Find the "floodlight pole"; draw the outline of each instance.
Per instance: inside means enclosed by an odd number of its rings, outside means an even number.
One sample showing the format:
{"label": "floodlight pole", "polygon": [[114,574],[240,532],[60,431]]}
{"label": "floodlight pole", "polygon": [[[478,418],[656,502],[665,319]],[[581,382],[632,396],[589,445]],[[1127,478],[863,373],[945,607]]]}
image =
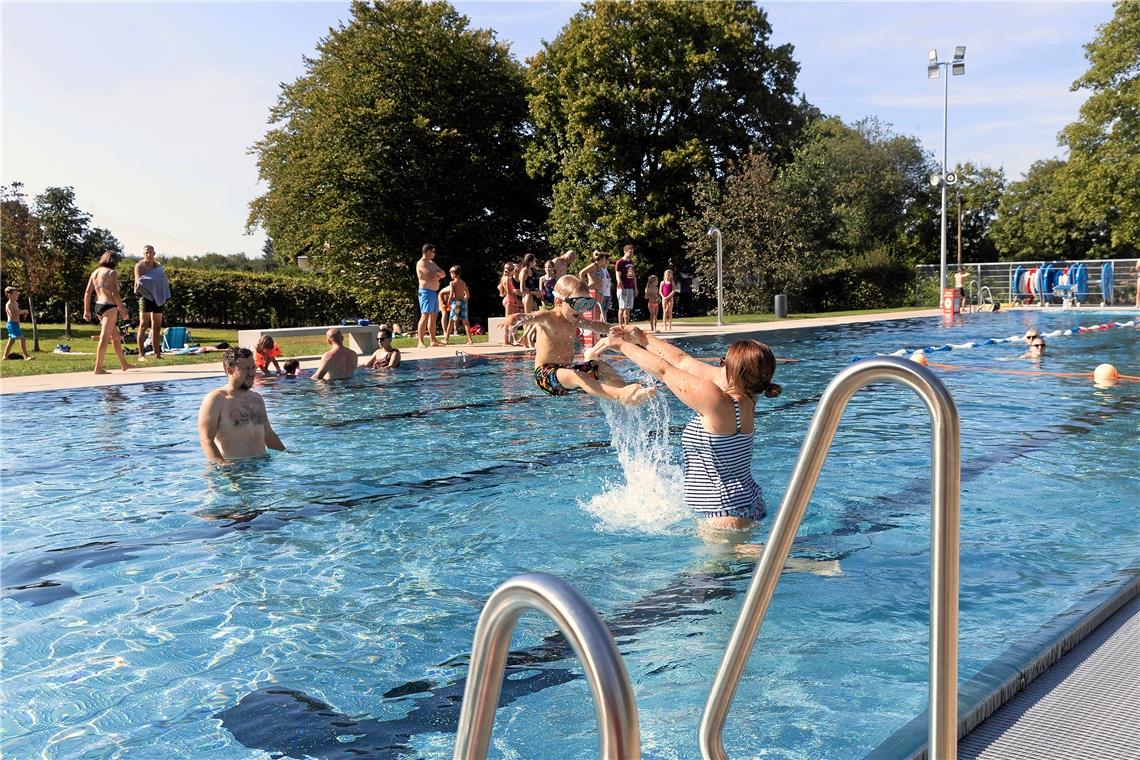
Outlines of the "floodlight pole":
{"label": "floodlight pole", "polygon": [[944,96],[943,129],[942,181],[941,186],[941,233],[940,256],[940,300],[947,286],[947,196],[948,188],[945,179],[947,175],[948,131],[948,84],[950,77],[950,68],[949,64],[943,64]]}
{"label": "floodlight pole", "polygon": [[711,227],[707,233],[711,236],[715,235],[716,239],[716,256],[717,278],[717,327],[723,326],[723,284],[722,261],[722,234],[719,228],[715,227]]}

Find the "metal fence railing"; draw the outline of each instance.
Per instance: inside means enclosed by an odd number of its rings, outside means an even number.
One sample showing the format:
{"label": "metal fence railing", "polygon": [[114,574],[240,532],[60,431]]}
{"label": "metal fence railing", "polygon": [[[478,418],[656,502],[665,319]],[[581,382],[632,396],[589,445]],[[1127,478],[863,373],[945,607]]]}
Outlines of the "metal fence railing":
{"label": "metal fence railing", "polygon": [[[1019,270],[1023,273],[1050,264],[1062,274],[1075,263],[1083,264],[1087,272],[1087,295],[1080,300],[1086,304],[1133,305],[1136,283],[1136,265],[1140,258],[1110,259],[1099,259],[1076,262],[1058,261],[1018,261],[973,263],[963,264],[962,268],[973,276],[967,282],[964,306],[982,303],[986,288],[995,302],[1010,303],[1017,299],[1028,300],[1021,283],[1013,282]],[[937,306],[940,302],[939,284],[940,276],[939,264],[915,266],[914,294],[916,306]],[[1106,264],[1111,272],[1108,292],[1104,291]],[[958,267],[950,266],[948,277],[948,287],[953,284],[952,276]],[[1045,293],[1051,302],[1059,302],[1060,298],[1051,293]]]}

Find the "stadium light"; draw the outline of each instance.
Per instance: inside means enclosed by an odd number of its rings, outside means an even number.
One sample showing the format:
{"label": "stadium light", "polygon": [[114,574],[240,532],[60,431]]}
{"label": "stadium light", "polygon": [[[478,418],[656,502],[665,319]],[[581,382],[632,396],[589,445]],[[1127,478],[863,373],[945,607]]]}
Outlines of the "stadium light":
{"label": "stadium light", "polygon": [[930,49],[928,56],[928,79],[944,78],[943,141],[942,169],[938,184],[941,188],[941,230],[940,253],[940,292],[946,289],[947,275],[947,195],[948,185],[952,183],[947,164],[948,130],[948,83],[950,77],[942,75],[941,68],[946,67],[952,76],[961,76],[965,74],[965,66],[964,62],[966,47],[960,45],[955,47],[952,61],[939,61],[936,49]]}

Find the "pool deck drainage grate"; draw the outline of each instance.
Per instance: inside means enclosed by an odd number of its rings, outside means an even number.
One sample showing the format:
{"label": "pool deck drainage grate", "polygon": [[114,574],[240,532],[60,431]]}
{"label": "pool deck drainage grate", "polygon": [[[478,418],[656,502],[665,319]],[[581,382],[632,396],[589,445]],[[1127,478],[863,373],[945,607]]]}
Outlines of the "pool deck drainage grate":
{"label": "pool deck drainage grate", "polygon": [[1070,760],[1078,758],[1140,758],[1140,596],[1131,600],[1019,694],[1000,708],[959,743],[958,760]]}

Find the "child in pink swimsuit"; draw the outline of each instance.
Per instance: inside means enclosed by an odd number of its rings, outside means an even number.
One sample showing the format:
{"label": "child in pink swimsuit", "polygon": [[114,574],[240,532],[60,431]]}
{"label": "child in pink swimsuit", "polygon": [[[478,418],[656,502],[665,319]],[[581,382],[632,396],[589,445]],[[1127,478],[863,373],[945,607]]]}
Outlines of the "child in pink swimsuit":
{"label": "child in pink swimsuit", "polygon": [[673,310],[675,294],[675,287],[672,270],[666,270],[663,275],[663,279],[660,285],[660,292],[662,304],[662,320],[664,328],[667,331],[672,329]]}

